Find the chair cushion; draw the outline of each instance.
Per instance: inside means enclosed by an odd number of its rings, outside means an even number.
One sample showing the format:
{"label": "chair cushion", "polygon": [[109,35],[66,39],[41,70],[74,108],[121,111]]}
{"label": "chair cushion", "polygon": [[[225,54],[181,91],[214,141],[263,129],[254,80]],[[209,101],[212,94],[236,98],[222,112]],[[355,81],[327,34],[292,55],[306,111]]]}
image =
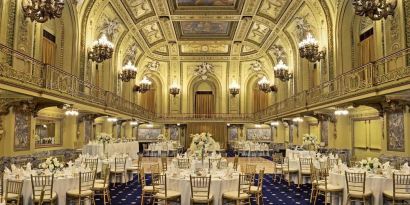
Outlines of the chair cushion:
{"label": "chair cushion", "polygon": [[322,185],[320,184],[325,184],[325,182],[326,181],[322,180],[317,181],[319,180],[314,180],[313,179],[312,184],[317,184]]}
{"label": "chair cushion", "polygon": [[[403,193],[397,194],[396,192],[395,199],[398,200],[410,200],[410,193]],[[393,190],[389,190],[391,191],[385,191],[383,192],[383,196],[387,197],[388,198],[393,199]]]}
{"label": "chair cushion", "polygon": [[260,192],[260,190],[258,186],[251,186],[250,189],[250,193],[256,193]]}
{"label": "chair cushion", "polygon": [[298,169],[294,168],[288,168],[290,169],[284,168],[283,171],[285,173],[289,173],[287,172],[292,173],[294,173],[300,171]]}
{"label": "chair cushion", "polygon": [[373,192],[366,190],[364,194],[362,193],[364,192],[354,191],[349,191],[348,196],[349,194],[351,198],[356,198],[369,197],[373,194],[371,193]]}
{"label": "chair cushion", "polygon": [[311,174],[310,170],[302,170],[301,173],[303,175],[310,175]]}
{"label": "chair cushion", "polygon": [[176,191],[167,190],[167,196],[165,196],[165,193],[158,193],[154,195],[154,198],[163,199],[167,199],[176,198],[181,196],[181,193]]}
{"label": "chair cushion", "polygon": [[229,191],[231,192],[227,192],[223,193],[223,198],[225,198],[233,200],[237,200],[246,199],[250,197],[250,195],[246,193],[240,193],[239,198],[238,195],[238,191]]}
{"label": "chair cushion", "polygon": [[126,170],[129,171],[138,171],[141,169],[137,166],[130,166],[132,167],[127,167]]}
{"label": "chair cushion", "polygon": [[5,197],[6,200],[17,199],[18,197],[18,195],[13,193],[8,193],[6,199]]}
{"label": "chair cushion", "polygon": [[213,195],[211,194],[210,193],[209,198],[206,196],[195,196],[192,198],[192,202],[197,203],[205,203],[209,202],[213,200]]}
{"label": "chair cushion", "polygon": [[102,183],[100,184],[104,183],[104,179],[95,179],[95,183]]}
{"label": "chair cushion", "polygon": [[111,173],[124,173],[124,170],[123,169],[119,169],[115,170],[113,169],[112,168]]}
{"label": "chair cushion", "polygon": [[153,192],[154,190],[153,186],[144,186],[142,190],[145,192]]}
{"label": "chair cushion", "polygon": [[[66,195],[71,196],[78,197],[80,196],[79,194],[79,190],[77,189],[73,189],[68,191],[67,190]],[[89,196],[93,194],[93,191],[91,190],[84,190],[81,192],[81,197]]]}
{"label": "chair cushion", "polygon": [[[51,201],[57,199],[57,194],[56,192],[52,192],[52,195],[50,196],[48,191],[48,194],[44,194],[43,202],[44,201]],[[35,196],[34,201],[36,202],[40,201],[40,196]]]}
{"label": "chair cushion", "polygon": [[343,190],[343,187],[337,185],[327,184],[327,190],[324,184],[322,184],[318,186],[318,189],[322,191],[333,192],[338,192]]}
{"label": "chair cushion", "polygon": [[109,186],[108,184],[99,183],[95,183],[94,185],[94,189],[97,190],[107,189]]}

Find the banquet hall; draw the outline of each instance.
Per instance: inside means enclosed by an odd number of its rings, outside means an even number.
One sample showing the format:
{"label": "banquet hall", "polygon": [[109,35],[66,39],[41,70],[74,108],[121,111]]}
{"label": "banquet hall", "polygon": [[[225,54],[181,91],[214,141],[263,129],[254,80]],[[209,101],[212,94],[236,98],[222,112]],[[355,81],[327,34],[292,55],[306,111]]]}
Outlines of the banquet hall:
{"label": "banquet hall", "polygon": [[67,204],[116,205],[146,204],[279,205],[410,204],[410,0],[0,0],[0,205],[63,205]]}

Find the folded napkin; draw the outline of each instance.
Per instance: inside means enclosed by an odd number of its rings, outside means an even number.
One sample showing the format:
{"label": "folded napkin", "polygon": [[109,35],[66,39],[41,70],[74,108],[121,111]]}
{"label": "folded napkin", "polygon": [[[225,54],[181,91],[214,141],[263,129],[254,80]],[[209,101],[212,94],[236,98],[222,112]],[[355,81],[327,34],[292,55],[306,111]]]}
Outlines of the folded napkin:
{"label": "folded napkin", "polygon": [[68,167],[72,167],[73,166],[73,162],[71,160],[67,163],[68,165]]}
{"label": "folded napkin", "polygon": [[11,164],[11,170],[13,173],[17,171],[17,166],[16,168],[15,164]]}
{"label": "folded napkin", "polygon": [[391,168],[389,160],[387,163],[386,161],[383,165],[382,163],[382,169],[386,169]]}
{"label": "folded napkin", "polygon": [[410,172],[410,168],[407,162],[402,166],[401,172],[402,171],[406,173],[409,173]]}
{"label": "folded napkin", "polygon": [[5,167],[4,172],[7,174],[11,174],[11,172],[9,168]]}
{"label": "folded napkin", "polygon": [[31,171],[32,169],[32,165],[29,161],[26,165],[26,171]]}

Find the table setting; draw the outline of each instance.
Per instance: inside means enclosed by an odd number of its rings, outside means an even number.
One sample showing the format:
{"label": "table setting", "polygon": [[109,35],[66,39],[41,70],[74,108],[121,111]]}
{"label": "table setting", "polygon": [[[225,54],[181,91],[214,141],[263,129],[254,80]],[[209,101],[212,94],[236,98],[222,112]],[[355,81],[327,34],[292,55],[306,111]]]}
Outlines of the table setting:
{"label": "table setting", "polygon": [[136,158],[139,152],[139,145],[138,141],[129,140],[121,139],[114,139],[108,134],[104,133],[100,133],[94,141],[90,141],[87,145],[84,145],[82,150],[82,154],[97,155],[101,157],[104,157],[105,155],[109,156],[115,153],[126,153],[133,158]]}

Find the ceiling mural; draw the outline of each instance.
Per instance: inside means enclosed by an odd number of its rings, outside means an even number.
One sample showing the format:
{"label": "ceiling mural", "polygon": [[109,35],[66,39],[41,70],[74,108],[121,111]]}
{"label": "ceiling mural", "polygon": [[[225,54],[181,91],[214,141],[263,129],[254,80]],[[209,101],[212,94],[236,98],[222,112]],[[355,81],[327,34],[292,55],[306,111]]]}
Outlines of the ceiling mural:
{"label": "ceiling mural", "polygon": [[205,40],[213,38],[222,39],[232,39],[235,31],[236,26],[237,22],[221,21],[183,21],[179,22],[175,22],[176,32],[178,40],[201,39]]}
{"label": "ceiling mural", "polygon": [[260,15],[269,19],[276,23],[278,22],[278,20],[283,13],[291,2],[291,0],[263,0],[263,1],[260,7],[259,14]]}
{"label": "ceiling mural", "polygon": [[176,0],[176,5],[179,6],[234,6],[236,1],[237,0]]}

